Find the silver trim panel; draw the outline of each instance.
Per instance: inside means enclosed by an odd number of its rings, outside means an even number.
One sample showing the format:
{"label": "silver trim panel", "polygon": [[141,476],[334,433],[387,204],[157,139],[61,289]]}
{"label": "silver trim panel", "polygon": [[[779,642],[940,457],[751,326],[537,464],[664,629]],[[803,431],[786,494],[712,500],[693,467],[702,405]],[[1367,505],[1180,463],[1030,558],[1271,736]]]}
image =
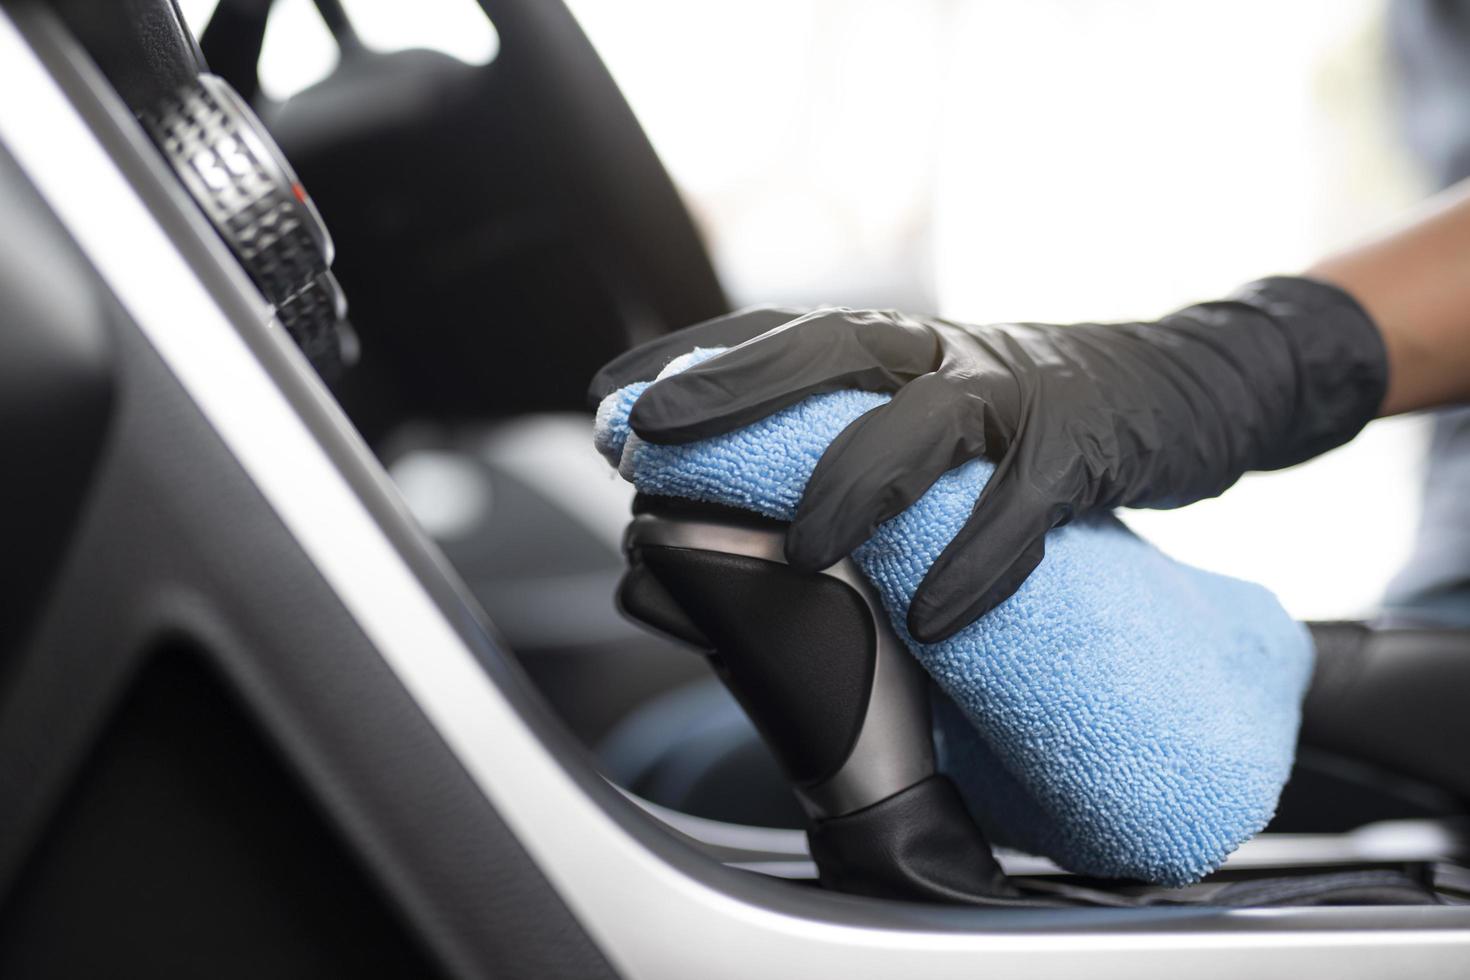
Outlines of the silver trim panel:
{"label": "silver trim panel", "polygon": [[[1341,834],[1262,834],[1242,844],[1223,864],[1225,870],[1291,869],[1372,863],[1425,863],[1458,859],[1467,852],[1465,828],[1453,821],[1417,819],[1375,822]],[[671,810],[624,792],[632,801],[711,857],[724,863],[757,869],[768,862],[784,866],[783,877],[791,877],[790,868],[803,861],[811,872],[804,877],[816,877],[803,831],[758,827],[711,820]],[[996,857],[1007,875],[1029,877],[1067,874],[1064,870],[1048,859],[1005,848],[994,848]]]}

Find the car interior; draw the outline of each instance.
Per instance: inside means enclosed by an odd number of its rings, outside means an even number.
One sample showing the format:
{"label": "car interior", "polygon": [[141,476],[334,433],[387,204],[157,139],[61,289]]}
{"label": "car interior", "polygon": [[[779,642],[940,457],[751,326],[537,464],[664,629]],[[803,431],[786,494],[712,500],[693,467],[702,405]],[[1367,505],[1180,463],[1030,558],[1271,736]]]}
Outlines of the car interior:
{"label": "car interior", "polygon": [[6,0],[0,7],[0,438],[17,464],[0,492],[6,601],[0,627],[0,973],[5,976],[518,975],[530,976],[977,975],[1299,975],[1309,967],[1342,976],[1452,976],[1470,963],[1470,634],[1409,624],[1309,623],[1318,653],[1295,767],[1273,823],[1202,883],[1182,889],[1082,878],[1034,856],[991,846],[937,767],[932,717],[950,709],[900,643],[850,562],[810,575],[784,566],[780,524],[723,508],[636,496],[593,450],[587,384],[601,365],[630,346],[730,310],[691,214],[591,44],[561,0],[478,0],[501,45],[485,66],[430,50],[377,51],[362,43],[338,0],[315,3],[341,51],[332,75],[283,102],[262,93],[257,70],[272,0],[221,0],[196,40],[172,0]]}

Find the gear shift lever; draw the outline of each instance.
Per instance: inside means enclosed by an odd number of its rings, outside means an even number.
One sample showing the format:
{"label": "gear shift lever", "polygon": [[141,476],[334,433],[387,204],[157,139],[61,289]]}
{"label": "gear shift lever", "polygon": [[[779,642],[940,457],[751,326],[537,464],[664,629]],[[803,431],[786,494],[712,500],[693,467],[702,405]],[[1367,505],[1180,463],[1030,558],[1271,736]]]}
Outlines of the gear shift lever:
{"label": "gear shift lever", "polygon": [[[1325,904],[1436,904],[1435,891],[1417,873],[1388,869],[1256,877],[1207,886],[1198,896],[1166,890],[1122,893],[1071,882],[1013,882],[1006,877],[950,779],[935,770],[928,677],[898,641],[874,592],[848,560],[818,573],[799,572],[784,563],[784,524],[730,508],[639,495],[624,544],[629,565],[619,591],[620,605],[632,619],[704,651],[723,682],[742,705],[786,772],[806,812],[811,853],[825,887],[854,894],[999,907],[1075,906]],[[1359,655],[1323,694],[1340,700],[1358,672],[1372,666]],[[1318,628],[1318,646],[1330,646],[1327,628]]]}
{"label": "gear shift lever", "polygon": [[640,496],[625,542],[629,566],[618,595],[624,612],[639,623],[704,650],[721,679],[743,707],[787,773],[808,816],[808,835],[823,884],[838,890],[879,896],[975,903],[1015,895],[949,779],[935,771],[927,676],[893,633],[873,591],[848,559],[820,573],[802,573],[785,565],[783,524],[729,508]]}

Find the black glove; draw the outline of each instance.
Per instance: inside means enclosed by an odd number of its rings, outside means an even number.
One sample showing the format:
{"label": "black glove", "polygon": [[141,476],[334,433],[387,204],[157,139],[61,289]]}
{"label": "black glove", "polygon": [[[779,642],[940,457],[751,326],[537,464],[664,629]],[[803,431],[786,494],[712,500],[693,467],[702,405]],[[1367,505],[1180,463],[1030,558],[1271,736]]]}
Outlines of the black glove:
{"label": "black glove", "polygon": [[1174,507],[1219,494],[1249,470],[1288,467],[1348,441],[1374,416],[1386,391],[1384,343],[1370,318],[1350,296],[1335,287],[1304,279],[1272,278],[1248,285],[1228,300],[1191,306],[1154,323],[970,326],[888,312],[822,310],[791,320],[787,311],[757,310],[702,324],[627,353],[598,373],[593,395],[654,376],[669,359],[696,346],[739,345],[648,390],[632,408],[631,426],[643,439],[666,443],[688,442],[736,429],[814,393],[849,388],[893,392],[893,400],[855,420],[827,449],[806,488],[786,544],[788,560],[799,569],[820,570],[853,551],[879,524],[905,510],[945,471],[982,454],[999,462],[968,523],[932,566],[909,608],[909,632],[925,643],[946,638],[1009,596],[1042,560],[1045,532],[1080,513],[1119,506]]}

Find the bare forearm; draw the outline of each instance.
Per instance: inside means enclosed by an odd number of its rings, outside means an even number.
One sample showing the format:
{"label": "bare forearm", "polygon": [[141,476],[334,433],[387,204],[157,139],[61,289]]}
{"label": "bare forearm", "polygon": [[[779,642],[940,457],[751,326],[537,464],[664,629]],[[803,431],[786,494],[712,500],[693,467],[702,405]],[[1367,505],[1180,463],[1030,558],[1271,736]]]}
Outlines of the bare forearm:
{"label": "bare forearm", "polygon": [[1306,275],[1338,285],[1354,296],[1374,318],[1384,338],[1389,364],[1389,386],[1379,414],[1387,415],[1470,401],[1470,185],[1468,181],[1436,198],[1404,224],[1381,237],[1325,259],[1309,270]]}

